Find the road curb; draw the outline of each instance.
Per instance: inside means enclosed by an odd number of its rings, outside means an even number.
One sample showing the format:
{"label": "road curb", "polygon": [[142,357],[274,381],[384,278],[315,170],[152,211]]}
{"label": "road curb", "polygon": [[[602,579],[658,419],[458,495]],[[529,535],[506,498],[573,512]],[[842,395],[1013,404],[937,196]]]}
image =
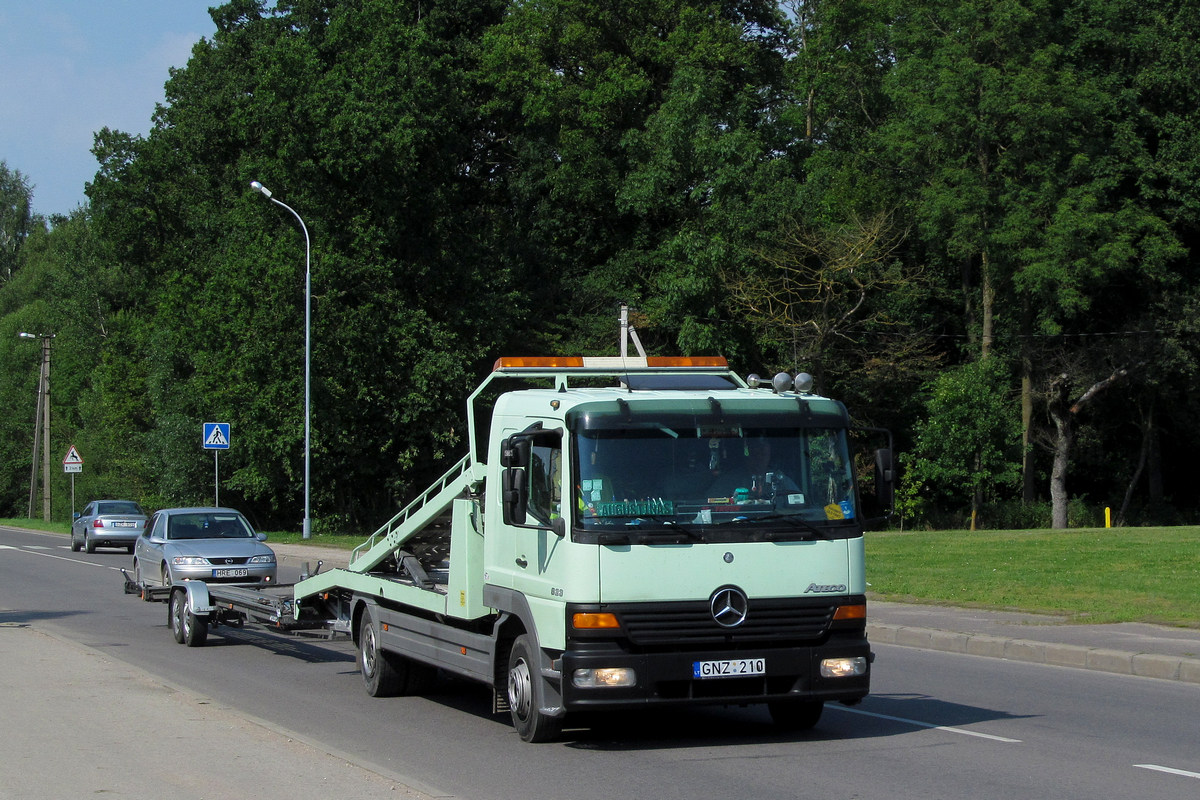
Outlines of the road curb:
{"label": "road curb", "polygon": [[930,650],[998,658],[1017,661],[1192,683],[1200,683],[1200,659],[1044,642],[979,634],[970,634],[934,629],[876,623],[867,623],[868,638],[874,642]]}

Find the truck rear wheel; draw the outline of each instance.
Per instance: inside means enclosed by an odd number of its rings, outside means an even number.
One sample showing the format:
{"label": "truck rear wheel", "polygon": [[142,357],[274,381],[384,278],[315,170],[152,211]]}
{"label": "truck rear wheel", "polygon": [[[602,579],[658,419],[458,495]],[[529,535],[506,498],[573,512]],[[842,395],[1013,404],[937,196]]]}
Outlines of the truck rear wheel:
{"label": "truck rear wheel", "polygon": [[436,677],[436,669],[430,666],[382,649],[379,640],[379,635],[371,607],[367,606],[363,611],[359,625],[359,637],[358,662],[367,693],[373,697],[383,697],[419,694],[431,687]]}
{"label": "truck rear wheel", "polygon": [[561,733],[562,720],[545,714],[540,710],[543,704],[543,680],[540,673],[539,662],[532,638],[527,634],[523,634],[514,641],[509,655],[507,690],[511,716],[514,727],[523,741],[532,743],[553,741]]}

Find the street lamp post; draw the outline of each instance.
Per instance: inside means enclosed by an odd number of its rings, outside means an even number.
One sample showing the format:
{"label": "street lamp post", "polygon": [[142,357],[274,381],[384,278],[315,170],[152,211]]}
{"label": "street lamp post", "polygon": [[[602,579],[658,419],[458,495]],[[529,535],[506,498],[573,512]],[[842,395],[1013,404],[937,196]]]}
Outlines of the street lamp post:
{"label": "street lamp post", "polygon": [[273,197],[271,191],[256,180],[250,183],[251,189],[260,193],[269,200],[290,212],[299,223],[304,234],[306,263],[305,272],[305,412],[304,495],[304,515],[302,525],[302,538],[309,539],[311,535],[310,498],[311,426],[311,249],[308,229],[300,215],[291,207]]}
{"label": "street lamp post", "polygon": [[21,332],[17,336],[26,339],[40,339],[42,343],[42,356],[39,374],[37,411],[35,413],[35,424],[31,476],[31,487],[28,517],[32,519],[36,493],[37,453],[39,441],[38,416],[42,419],[41,432],[41,443],[43,460],[42,471],[43,501],[43,515],[44,521],[50,522],[51,512],[50,460],[50,391],[49,387],[51,350],[51,342],[55,334],[36,334]]}

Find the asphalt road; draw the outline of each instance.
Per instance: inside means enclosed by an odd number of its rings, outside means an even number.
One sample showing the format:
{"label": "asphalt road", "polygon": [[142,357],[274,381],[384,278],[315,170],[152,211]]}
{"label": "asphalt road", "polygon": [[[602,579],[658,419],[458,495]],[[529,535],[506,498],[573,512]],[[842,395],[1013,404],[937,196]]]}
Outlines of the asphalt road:
{"label": "asphalt road", "polygon": [[[177,646],[165,626],[167,608],[124,595],[119,571],[131,561],[122,551],[71,554],[66,538],[0,529],[0,624],[22,624],[80,645],[114,663],[134,665],[165,685],[254,724],[235,739],[243,748],[259,729],[264,741],[264,781],[247,792],[263,798],[295,796],[278,775],[312,771],[315,756],[328,756],[383,779],[435,796],[493,800],[608,800],[625,798],[777,800],[781,798],[855,798],[989,800],[1005,797],[1064,800],[1126,797],[1190,799],[1200,795],[1200,745],[1195,734],[1200,685],[877,644],[872,696],[855,708],[830,706],[815,732],[780,736],[760,708],[718,708],[604,718],[566,732],[563,742],[537,746],[520,743],[505,717],[492,716],[488,691],[473,684],[445,681],[426,698],[371,699],[363,692],[350,643],[283,638],[251,628],[217,630],[203,649]],[[177,743],[181,758],[206,761],[212,771],[235,759],[255,759],[260,752],[231,753],[218,741],[196,743],[183,738]],[[44,757],[82,770],[104,755],[90,748],[86,760],[70,747],[71,708],[46,709],[61,719],[63,748]],[[0,797],[23,797],[3,775],[15,768],[0,742]],[[310,746],[306,751],[265,750],[266,741],[279,734]],[[43,675],[48,693],[64,679],[50,667]],[[110,709],[114,717],[135,713],[136,706]],[[324,796],[356,796],[325,785]],[[52,769],[46,795],[55,797]]]}

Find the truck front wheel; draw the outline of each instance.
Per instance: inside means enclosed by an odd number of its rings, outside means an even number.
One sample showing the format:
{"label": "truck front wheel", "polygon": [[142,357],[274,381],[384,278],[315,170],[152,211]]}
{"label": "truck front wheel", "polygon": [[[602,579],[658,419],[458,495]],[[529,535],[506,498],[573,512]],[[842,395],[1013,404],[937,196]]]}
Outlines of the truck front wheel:
{"label": "truck front wheel", "polygon": [[532,743],[552,741],[560,734],[562,725],[561,719],[546,715],[539,710],[543,704],[543,681],[541,677],[533,641],[528,634],[523,634],[514,641],[509,657],[507,692],[512,720],[515,728],[523,741]]}

